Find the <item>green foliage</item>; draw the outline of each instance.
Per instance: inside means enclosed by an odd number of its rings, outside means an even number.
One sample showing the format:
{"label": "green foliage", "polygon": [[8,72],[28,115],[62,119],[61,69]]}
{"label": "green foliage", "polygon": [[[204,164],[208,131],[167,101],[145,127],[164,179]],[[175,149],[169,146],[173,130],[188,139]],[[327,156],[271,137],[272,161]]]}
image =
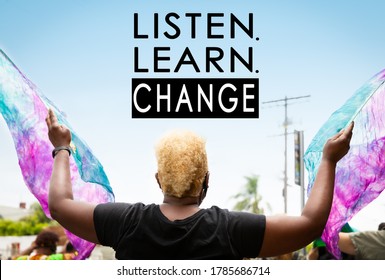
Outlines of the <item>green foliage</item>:
{"label": "green foliage", "polygon": [[[258,192],[258,186],[259,176],[255,175],[245,176],[247,183],[243,187],[242,191],[231,198],[238,200],[233,208],[234,210],[239,211],[247,211],[253,213],[260,214],[264,214],[265,210],[261,205],[262,199],[261,195]],[[267,204],[267,209],[271,210],[270,204]]]}
{"label": "green foliage", "polygon": [[31,204],[31,210],[33,210],[32,214],[28,216],[17,221],[6,220],[4,219],[0,219],[0,236],[16,236],[31,235],[35,235],[39,233],[42,229],[50,225],[55,224],[55,222],[46,217],[39,203]]}
{"label": "green foliage", "polygon": [[45,224],[50,223],[51,220],[47,217],[42,209],[41,205],[38,203],[33,203],[30,208],[33,212],[31,215],[21,219],[21,221],[23,221],[29,223],[33,225],[40,224]]}

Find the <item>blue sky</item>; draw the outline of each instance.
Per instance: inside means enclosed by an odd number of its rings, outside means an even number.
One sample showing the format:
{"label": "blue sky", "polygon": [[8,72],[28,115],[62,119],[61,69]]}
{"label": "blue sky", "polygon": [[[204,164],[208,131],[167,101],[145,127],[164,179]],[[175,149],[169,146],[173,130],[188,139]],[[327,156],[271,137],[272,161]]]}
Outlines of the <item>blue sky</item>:
{"label": "blue sky", "polygon": [[[284,111],[282,106],[260,105],[260,119],[234,120],[229,119],[179,120],[147,120],[131,118],[131,78],[141,76],[133,71],[133,48],[138,45],[143,50],[150,50],[157,45],[167,45],[172,47],[170,68],[187,45],[197,54],[197,59],[202,59],[202,48],[211,44],[220,46],[225,50],[231,46],[240,50],[251,46],[254,50],[254,62],[260,73],[252,75],[241,69],[236,73],[195,73],[187,68],[177,74],[171,73],[172,77],[258,77],[260,81],[260,102],[305,95],[312,97],[289,103],[288,114],[291,124],[288,131],[304,130],[306,147],[326,119],[368,79],[385,67],[384,55],[385,43],[383,13],[385,6],[383,1],[225,1],[32,1],[12,1],[0,0],[0,46],[23,72],[60,108],[66,113],[72,126],[91,148],[104,166],[118,201],[160,203],[162,198],[153,175],[156,171],[153,143],[169,129],[180,128],[193,130],[206,138],[211,176],[209,194],[203,206],[215,205],[230,208],[235,204],[229,198],[239,191],[245,182],[244,176],[255,174],[260,176],[260,189],[263,199],[271,204],[274,213],[281,213],[283,209],[282,189],[283,185],[284,149],[283,127]],[[141,42],[133,39],[133,15],[136,11],[145,19],[141,25],[144,30],[151,30],[153,13],[165,14],[174,11],[182,15],[187,12],[199,12],[203,14],[210,12],[233,13],[243,19],[249,12],[254,14],[254,32],[261,39],[257,41],[241,37],[234,40],[209,41],[203,38],[205,29],[203,22],[198,23],[199,40],[190,40],[186,34],[173,41],[162,39]],[[0,119],[0,205],[17,205],[20,200],[33,201],[22,181],[11,137],[4,122]],[[288,136],[288,164],[289,186],[288,213],[298,214],[299,210],[299,188],[293,185],[293,135]],[[383,195],[366,209],[362,219],[357,219],[356,228],[373,228],[384,218],[374,214],[385,209],[385,200]],[[156,74],[155,77],[167,77],[169,74]],[[146,59],[151,61],[150,51]]]}

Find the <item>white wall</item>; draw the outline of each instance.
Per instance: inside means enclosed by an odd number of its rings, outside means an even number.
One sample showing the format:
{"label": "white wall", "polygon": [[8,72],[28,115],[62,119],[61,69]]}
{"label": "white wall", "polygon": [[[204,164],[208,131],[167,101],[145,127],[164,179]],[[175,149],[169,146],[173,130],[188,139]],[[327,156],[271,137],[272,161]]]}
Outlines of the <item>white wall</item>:
{"label": "white wall", "polygon": [[35,240],[36,236],[37,235],[32,235],[34,236],[0,236],[0,249],[1,259],[6,259],[11,256],[12,244],[13,243],[18,242],[20,245],[20,251],[24,250],[25,249],[30,246],[31,243]]}

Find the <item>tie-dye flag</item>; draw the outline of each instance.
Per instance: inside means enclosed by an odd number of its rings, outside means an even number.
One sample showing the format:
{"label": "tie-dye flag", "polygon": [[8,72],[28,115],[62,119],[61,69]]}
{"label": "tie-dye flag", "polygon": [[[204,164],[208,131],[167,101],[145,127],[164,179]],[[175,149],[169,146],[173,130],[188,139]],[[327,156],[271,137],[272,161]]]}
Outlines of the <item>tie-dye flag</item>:
{"label": "tie-dye flag", "polygon": [[[4,118],[12,135],[24,181],[31,192],[38,200],[47,216],[50,217],[48,206],[48,197],[49,183],[53,165],[52,151],[53,147],[48,138],[48,133],[45,121],[48,108],[52,108],[56,114],[60,123],[64,124],[71,130],[72,138],[73,155],[70,160],[71,177],[74,199],[95,203],[114,202],[114,196],[107,177],[102,166],[88,147],[71,128],[64,115],[55,105],[42,94],[39,90],[14,64],[0,48],[0,112]],[[95,245],[76,236],[67,231],[67,236],[79,253],[78,258],[83,259],[89,256]]]}
{"label": "tie-dye flag", "polygon": [[338,245],[338,235],[343,225],[368,204],[378,197],[385,187],[385,70],[383,70],[358,89],[350,99],[339,109],[333,113],[329,119],[320,129],[310,144],[304,156],[305,165],[309,173],[309,181],[308,192],[310,192],[321,160],[323,147],[329,138],[348,125],[351,121],[355,122],[350,150],[346,156],[337,164],[333,205],[322,238],[325,242],[329,251],[339,259],[341,255]]}

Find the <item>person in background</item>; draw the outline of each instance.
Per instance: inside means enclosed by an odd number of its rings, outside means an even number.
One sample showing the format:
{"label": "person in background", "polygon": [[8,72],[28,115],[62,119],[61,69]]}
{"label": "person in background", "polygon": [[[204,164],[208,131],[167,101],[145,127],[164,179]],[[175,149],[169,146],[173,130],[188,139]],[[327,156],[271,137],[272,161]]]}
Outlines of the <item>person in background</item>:
{"label": "person in background", "polygon": [[379,224],[378,229],[379,230],[385,230],[385,222],[383,222]]}
{"label": "person in background", "polygon": [[59,123],[53,111],[49,110],[46,120],[49,138],[54,147],[53,154],[54,160],[49,191],[49,208],[51,216],[65,228],[79,237],[94,243],[112,247],[116,252],[116,259],[237,259],[275,256],[295,251],[302,248],[321,235],[329,215],[333,199],[336,164],[349,150],[353,127],[353,123],[327,141],[314,185],[301,215],[297,216],[282,215],[270,216],[231,211],[214,206],[207,208],[200,207],[208,192],[209,173],[205,142],[201,137],[191,132],[174,132],[163,137],[156,146],[156,154],[158,169],[155,177],[163,196],[163,201],[159,204],[127,203],[113,203],[95,204],[73,199],[70,165],[71,147],[71,134],[69,129]]}
{"label": "person in background", "polygon": [[69,240],[67,240],[64,245],[61,252],[63,254],[74,254],[76,256],[78,254],[77,251],[73,245]]}
{"label": "person in background", "polygon": [[[322,239],[321,238],[317,238],[313,243],[313,247],[308,254],[307,257],[308,260],[335,260],[336,258],[327,250],[326,245]],[[342,227],[341,232],[354,232],[355,230],[347,223]],[[351,255],[342,252],[342,259],[345,260],[351,260],[355,258]]]}
{"label": "person in background", "polygon": [[355,256],[355,259],[362,260],[385,260],[385,223],[381,223],[378,227],[378,231],[365,231],[349,233],[339,233],[339,242],[338,244],[341,251],[342,252]]}
{"label": "person in background", "polygon": [[57,234],[51,231],[46,230],[39,233],[36,238],[31,244],[30,246],[20,253],[22,254],[13,258],[16,260],[71,260],[76,256],[76,252],[66,253],[56,253],[57,247],[57,242],[60,240]]}

